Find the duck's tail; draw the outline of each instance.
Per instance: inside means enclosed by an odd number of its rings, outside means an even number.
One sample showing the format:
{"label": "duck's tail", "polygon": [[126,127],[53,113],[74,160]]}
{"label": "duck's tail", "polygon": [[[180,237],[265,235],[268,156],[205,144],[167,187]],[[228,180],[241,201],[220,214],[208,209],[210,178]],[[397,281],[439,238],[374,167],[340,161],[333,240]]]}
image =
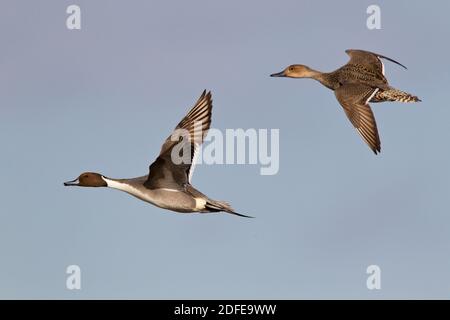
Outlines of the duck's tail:
{"label": "duck's tail", "polygon": [[225,212],[242,217],[251,218],[255,218],[251,216],[249,216],[235,212],[233,208],[231,207],[229,203],[222,201],[220,201],[208,199],[207,204],[206,202],[205,208],[209,210],[209,212],[218,212],[222,211]]}
{"label": "duck's tail", "polygon": [[419,102],[421,101],[418,97],[400,90],[394,88],[390,88],[386,90],[379,90],[374,97],[372,102],[377,102],[394,101],[406,103],[415,102]]}

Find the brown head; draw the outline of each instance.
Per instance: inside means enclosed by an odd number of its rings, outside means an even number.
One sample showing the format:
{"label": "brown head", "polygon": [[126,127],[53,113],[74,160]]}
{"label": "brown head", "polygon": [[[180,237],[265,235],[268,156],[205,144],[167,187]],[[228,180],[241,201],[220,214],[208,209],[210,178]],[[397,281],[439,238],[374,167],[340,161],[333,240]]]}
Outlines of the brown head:
{"label": "brown head", "polygon": [[84,172],[86,173],[82,173],[79,177],[74,180],[70,181],[64,183],[64,186],[70,186],[91,187],[107,187],[107,184],[102,175],[92,172]]}
{"label": "brown head", "polygon": [[291,65],[286,68],[282,71],[278,73],[271,74],[270,76],[273,77],[280,77],[301,78],[311,78],[318,72],[313,70],[307,66],[303,65],[295,64],[296,65]]}

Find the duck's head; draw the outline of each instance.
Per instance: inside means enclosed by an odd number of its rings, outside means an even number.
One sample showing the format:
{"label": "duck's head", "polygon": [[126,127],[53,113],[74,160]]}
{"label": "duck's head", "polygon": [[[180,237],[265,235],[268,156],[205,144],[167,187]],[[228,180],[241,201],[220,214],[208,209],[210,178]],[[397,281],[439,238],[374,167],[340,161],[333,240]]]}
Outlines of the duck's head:
{"label": "duck's head", "polygon": [[271,74],[270,76],[273,77],[280,77],[301,78],[307,78],[311,77],[315,73],[312,69],[307,66],[298,64],[294,64],[296,65],[291,65],[287,67],[282,71],[278,73]]}
{"label": "duck's head", "polygon": [[107,187],[107,183],[103,178],[103,176],[97,173],[91,172],[86,172],[84,173],[83,173],[77,178],[71,181],[65,182],[64,181],[64,186],[71,186],[90,187]]}

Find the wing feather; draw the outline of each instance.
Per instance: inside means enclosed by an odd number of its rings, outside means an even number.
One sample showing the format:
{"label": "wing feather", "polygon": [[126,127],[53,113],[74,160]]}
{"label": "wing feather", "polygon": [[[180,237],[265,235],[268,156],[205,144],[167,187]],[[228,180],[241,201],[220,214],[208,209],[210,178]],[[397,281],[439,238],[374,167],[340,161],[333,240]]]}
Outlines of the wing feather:
{"label": "wing feather", "polygon": [[376,123],[375,118],[368,102],[379,89],[362,84],[347,83],[335,90],[335,94],[337,99],[343,108],[347,116],[360,135],[375,154],[379,153],[381,150],[381,144]]}
{"label": "wing feather", "polygon": [[[148,178],[144,185],[150,189],[166,188],[179,189],[183,189],[185,185],[190,183],[198,151],[210,127],[212,118],[212,98],[211,93],[205,90],[197,101],[194,106],[178,124],[172,134],[166,139],[161,148],[160,154],[157,158],[150,166],[150,170]],[[188,163],[182,162],[178,164],[172,161],[172,151],[176,145],[181,151],[186,150],[190,151],[189,159]]]}

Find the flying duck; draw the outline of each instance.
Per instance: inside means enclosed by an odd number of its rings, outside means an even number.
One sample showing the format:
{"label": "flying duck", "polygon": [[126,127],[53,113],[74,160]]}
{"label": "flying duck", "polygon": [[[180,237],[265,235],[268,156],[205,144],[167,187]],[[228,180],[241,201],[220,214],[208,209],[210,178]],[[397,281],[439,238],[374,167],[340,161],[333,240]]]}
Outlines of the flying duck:
{"label": "flying duck", "polygon": [[65,182],[63,186],[96,187],[107,187],[123,191],[142,200],[164,209],[185,213],[197,213],[224,212],[243,217],[250,217],[236,212],[228,203],[211,199],[193,187],[191,181],[195,163],[195,157],[210,127],[212,115],[212,102],[211,93],[205,90],[193,107],[179,123],[172,134],[164,141],[159,155],[149,168],[149,174],[141,177],[125,179],[113,179],[94,172],[85,172],[74,180]]}
{"label": "flying duck", "polygon": [[336,98],[343,108],[352,125],[356,128],[358,132],[375,154],[381,152],[381,145],[376,123],[373,113],[368,102],[384,102],[388,101],[409,102],[421,102],[419,98],[410,94],[394,88],[389,85],[385,75],[384,64],[380,58],[388,60],[401,66],[406,69],[404,65],[392,59],[382,55],[367,51],[350,49],[345,51],[350,57],[348,63],[333,72],[327,73],[316,71],[304,65],[290,65],[281,72],[272,74],[271,77],[310,78],[317,80],[326,87],[334,91]]}

